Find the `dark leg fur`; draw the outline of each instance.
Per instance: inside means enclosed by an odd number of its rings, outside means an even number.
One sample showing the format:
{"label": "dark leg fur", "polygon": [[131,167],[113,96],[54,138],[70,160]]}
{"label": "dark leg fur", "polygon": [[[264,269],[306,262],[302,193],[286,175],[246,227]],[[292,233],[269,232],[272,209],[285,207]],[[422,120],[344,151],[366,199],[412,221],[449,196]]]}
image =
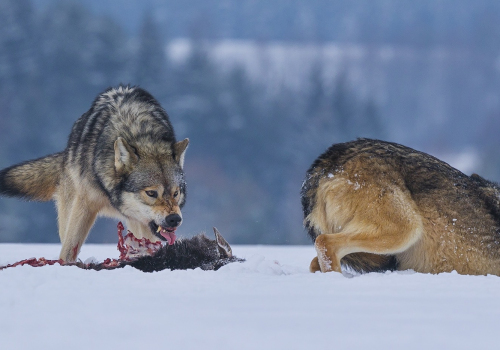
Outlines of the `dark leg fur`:
{"label": "dark leg fur", "polygon": [[393,271],[397,270],[398,265],[396,257],[392,255],[381,255],[366,253],[354,253],[345,256],[341,260],[341,264],[359,273]]}

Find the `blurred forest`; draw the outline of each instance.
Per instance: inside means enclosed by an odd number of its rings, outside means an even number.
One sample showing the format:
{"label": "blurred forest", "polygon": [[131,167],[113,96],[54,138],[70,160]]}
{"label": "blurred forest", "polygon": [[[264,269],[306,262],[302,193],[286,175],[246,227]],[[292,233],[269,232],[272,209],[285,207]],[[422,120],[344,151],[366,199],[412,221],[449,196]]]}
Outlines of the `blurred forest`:
{"label": "blurred forest", "polygon": [[[124,1],[114,0],[62,1],[37,0],[0,0],[0,168],[62,150],[75,120],[89,108],[97,93],[120,83],[138,85],[153,93],[169,114],[179,139],[189,137],[191,141],[186,157],[188,198],[179,235],[189,236],[216,226],[230,243],[297,244],[308,243],[302,224],[299,191],[305,171],[316,157],[333,143],[361,137],[380,138],[405,144],[436,155],[467,172],[472,170],[494,180],[500,180],[500,124],[500,2],[493,0],[361,0],[357,1],[295,0],[165,0]],[[0,199],[0,242],[58,242],[56,219],[53,203],[29,203],[14,199]],[[88,242],[116,242],[116,221],[101,219],[91,232]],[[230,56],[221,47],[232,49]]]}

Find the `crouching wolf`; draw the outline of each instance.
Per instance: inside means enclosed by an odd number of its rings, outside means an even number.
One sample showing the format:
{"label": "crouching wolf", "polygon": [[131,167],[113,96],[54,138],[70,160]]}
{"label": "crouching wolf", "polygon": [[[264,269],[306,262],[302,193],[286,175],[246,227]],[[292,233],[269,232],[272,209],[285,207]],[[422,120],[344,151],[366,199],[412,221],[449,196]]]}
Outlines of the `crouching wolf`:
{"label": "crouching wolf", "polygon": [[175,231],[182,221],[181,209],[185,202],[186,188],[183,166],[185,153],[190,140],[176,141],[174,131],[166,112],[149,93],[138,87],[120,86],[105,91],[96,98],[90,109],[74,123],[65,151],[15,165],[0,171],[0,194],[42,201],[55,200],[57,209],[59,234],[62,245],[60,259],[69,262],[75,261],[82,246],[97,216],[103,215],[125,219],[129,228],[139,238],[145,237],[152,241],[166,240],[171,245],[175,239]]}
{"label": "crouching wolf", "polygon": [[305,226],[314,242],[317,253],[310,266],[310,271],[341,271],[341,264],[359,272],[412,269],[418,272],[431,273],[449,272],[455,270],[459,273],[479,275],[490,274],[500,275],[500,187],[475,174],[468,176],[432,156],[398,144],[368,139],[359,139],[351,142],[333,145],[315,161],[307,172],[301,192]]}

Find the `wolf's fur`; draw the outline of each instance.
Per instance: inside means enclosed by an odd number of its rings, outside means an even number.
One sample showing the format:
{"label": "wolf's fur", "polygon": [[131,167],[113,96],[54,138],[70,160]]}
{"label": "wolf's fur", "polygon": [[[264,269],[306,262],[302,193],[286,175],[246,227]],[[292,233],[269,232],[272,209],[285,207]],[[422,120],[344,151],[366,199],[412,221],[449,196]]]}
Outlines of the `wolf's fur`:
{"label": "wolf's fur", "polygon": [[359,139],[351,142],[333,145],[315,161],[307,172],[301,191],[304,216],[304,224],[315,244],[317,255],[311,263],[310,271],[341,271],[341,264],[360,272],[413,269],[418,272],[435,273],[454,271],[463,274],[491,274],[500,275],[500,187],[476,175],[468,176],[432,156],[398,144],[368,139]]}
{"label": "wolf's fur", "polygon": [[178,142],[166,112],[150,94],[141,88],[120,86],[105,91],[96,98],[90,109],[75,122],[68,140],[67,148],[62,152],[12,166],[0,171],[0,194],[42,201],[55,200],[58,214],[59,233],[62,244],[60,258],[66,261],[75,261],[81,247],[98,215],[106,215],[126,220],[129,228],[138,238],[145,237],[155,242],[164,238],[155,231],[160,226],[174,230],[181,222],[181,209],[185,202],[186,190],[183,169],[184,157],[188,139]]}

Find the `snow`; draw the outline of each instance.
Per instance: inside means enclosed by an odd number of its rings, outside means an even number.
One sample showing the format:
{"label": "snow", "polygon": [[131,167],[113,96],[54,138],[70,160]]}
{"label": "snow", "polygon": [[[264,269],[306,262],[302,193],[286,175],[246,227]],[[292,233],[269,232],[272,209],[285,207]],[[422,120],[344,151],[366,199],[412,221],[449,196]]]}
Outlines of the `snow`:
{"label": "snow", "polygon": [[[188,270],[144,273],[131,267],[108,271],[87,271],[72,267],[50,266],[36,268],[21,266],[0,271],[0,349],[146,349],[154,347],[158,349],[337,349],[390,349],[398,347],[406,349],[473,349],[498,349],[496,334],[500,312],[500,279],[495,276],[463,276],[453,273],[434,275],[420,274],[409,271],[380,274],[375,273],[350,277],[338,273],[310,274],[307,267],[315,252],[312,246],[232,246],[234,254],[247,259],[245,263],[230,264],[217,271]],[[26,244],[0,244],[0,265],[31,257],[57,258],[60,245]],[[94,256],[98,261],[119,256],[114,245],[83,245],[80,257],[83,261]]]}

